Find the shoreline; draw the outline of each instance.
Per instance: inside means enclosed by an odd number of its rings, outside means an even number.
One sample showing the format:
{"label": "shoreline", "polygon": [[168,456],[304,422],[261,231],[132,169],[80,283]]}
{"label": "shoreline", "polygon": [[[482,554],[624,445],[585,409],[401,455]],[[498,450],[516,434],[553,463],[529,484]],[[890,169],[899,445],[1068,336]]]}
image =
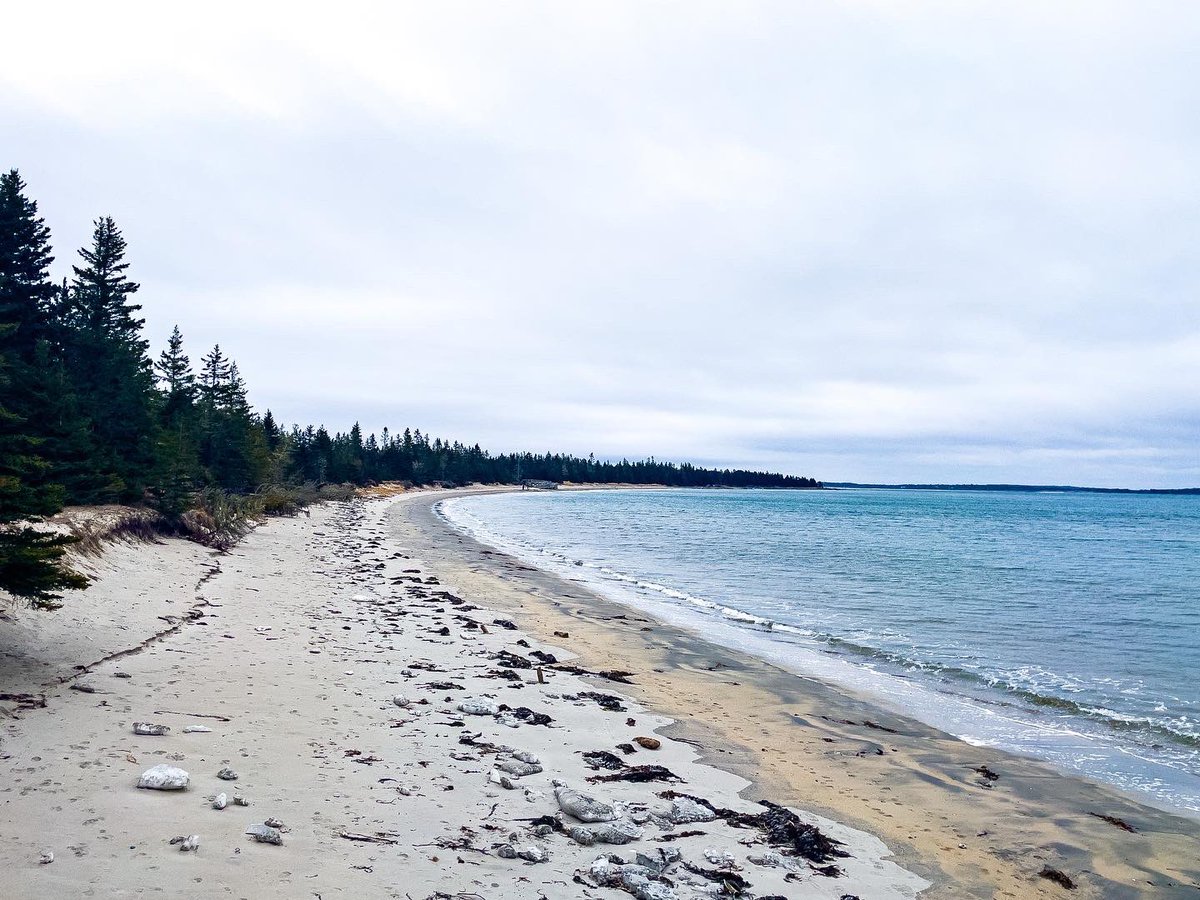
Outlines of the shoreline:
{"label": "shoreline", "polygon": [[[1195,897],[1200,890],[1195,826],[1018,758],[982,751],[824,685],[710,644],[512,559],[453,531],[431,509],[455,490],[330,503],[295,518],[270,520],[226,554],[176,540],[110,546],[94,564],[96,583],[55,614],[7,614],[1,622],[0,693],[37,692],[45,706],[0,703],[0,861],[9,873],[6,897],[101,896],[400,898],[471,896],[494,900],[627,899],[632,891],[602,885],[605,854],[666,860],[659,850],[679,850],[684,860],[668,864],[669,898],[710,897],[716,871],[746,879],[757,897],[893,900],[980,897]],[[742,815],[762,814],[761,798],[792,808],[849,854],[820,864],[771,850],[762,831],[721,821],[673,826],[662,783],[596,782],[612,770],[589,768],[582,754],[625,747],[615,766],[661,765],[685,783],[675,788]],[[584,846],[544,822],[578,828],[557,804],[553,779],[620,804],[639,837],[632,844]],[[157,763],[185,768],[192,782],[180,793],[136,789],[139,775]],[[282,847],[256,843],[243,832],[271,816],[283,820]],[[501,783],[516,750],[539,757],[541,770]],[[525,709],[535,718],[466,713],[474,701]],[[1067,874],[1078,886],[1071,892],[1038,875],[1045,865]],[[248,797],[250,807],[212,808],[220,792]],[[136,721],[169,725],[163,737],[133,734]],[[1089,815],[1097,809],[1137,827],[1133,835]],[[632,672],[625,684],[572,670]],[[170,838],[196,835],[200,849],[181,853]],[[980,764],[1000,775],[989,788],[973,769]],[[603,708],[596,693],[616,697],[620,711]],[[505,858],[518,849],[544,861]],[[661,742],[634,748],[635,735]],[[217,779],[227,766],[239,780]]]}
{"label": "shoreline", "polygon": [[[1070,701],[1018,690],[1015,697],[992,689],[989,682],[964,678],[948,683],[907,671],[886,654],[850,644],[849,654],[834,639],[827,645],[804,640],[809,623],[789,618],[773,622],[766,613],[736,607],[727,599],[715,602],[703,584],[703,565],[693,569],[701,579],[682,588],[678,582],[657,583],[662,577],[638,575],[617,557],[583,563],[556,550],[497,531],[484,512],[471,503],[460,505],[470,495],[438,501],[438,514],[453,529],[539,569],[692,634],[702,634],[710,642],[778,666],[798,676],[818,678],[872,704],[915,719],[967,742],[1043,762],[1062,774],[1100,783],[1123,795],[1164,812],[1200,822],[1195,777],[1153,756],[1145,745],[1115,743],[1102,727],[1111,721],[1088,721],[1080,709],[1072,709],[1081,719],[1067,722],[1041,715],[1045,707],[1060,707]],[[861,665],[867,657],[874,665]]]}
{"label": "shoreline", "polygon": [[[762,737],[758,748],[743,745],[716,760],[778,796],[880,836],[903,864],[935,883],[922,897],[1007,896],[1088,896],[1086,881],[1071,893],[1031,878],[1045,864],[1092,879],[1093,896],[1200,896],[1200,822],[1150,805],[1107,784],[1063,772],[1040,760],[972,745],[839,685],[789,671],[750,655],[707,642],[691,632],[512,557],[457,530],[432,509],[445,496],[411,508],[410,525],[430,537],[431,549],[471,554],[471,572],[484,583],[526,581],[514,587],[531,630],[548,637],[571,621],[573,638],[587,629],[587,645],[572,640],[571,647],[588,664],[649,661],[651,685],[639,678],[633,694],[678,720],[681,732],[696,729],[701,741],[735,743],[738,733],[755,726]],[[704,693],[707,701],[703,725],[695,724],[688,694]],[[913,810],[936,817],[939,827],[912,827]],[[1131,834],[1099,817],[1109,816],[1138,829]],[[887,804],[871,798],[871,787],[893,795]],[[1001,775],[994,783],[975,773],[980,766]],[[801,761],[785,759],[797,741],[802,742]],[[866,763],[884,749],[881,771]],[[738,714],[753,693],[754,715]],[[737,683],[721,683],[728,672],[736,672]],[[911,814],[902,817],[890,807],[900,805]],[[652,638],[644,630],[639,620],[652,623]]]}

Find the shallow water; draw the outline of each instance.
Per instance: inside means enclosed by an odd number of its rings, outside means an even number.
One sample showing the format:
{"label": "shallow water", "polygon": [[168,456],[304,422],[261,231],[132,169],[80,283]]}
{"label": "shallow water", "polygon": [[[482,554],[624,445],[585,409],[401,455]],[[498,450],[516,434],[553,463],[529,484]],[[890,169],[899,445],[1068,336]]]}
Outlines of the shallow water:
{"label": "shallow water", "polygon": [[520,557],[728,644],[790,667],[853,686],[969,741],[1032,755],[1142,795],[1156,804],[1200,816],[1200,497],[1088,494],[855,490],[831,491],[670,491],[526,492],[454,498],[439,505],[452,524]]}

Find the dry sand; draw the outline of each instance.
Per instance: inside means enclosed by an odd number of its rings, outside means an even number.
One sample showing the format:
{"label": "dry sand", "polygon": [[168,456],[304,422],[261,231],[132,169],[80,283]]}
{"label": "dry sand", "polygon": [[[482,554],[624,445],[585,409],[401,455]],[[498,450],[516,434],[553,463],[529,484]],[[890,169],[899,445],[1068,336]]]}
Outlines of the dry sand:
{"label": "dry sand", "polygon": [[[55,613],[10,612],[1,623],[0,694],[44,694],[44,709],[7,701],[0,723],[0,860],[5,868],[3,897],[298,897],[629,898],[591,866],[605,854],[662,859],[662,849],[681,851],[666,873],[678,898],[715,896],[740,876],[752,884],[747,896],[898,898],[920,896],[1198,896],[1196,824],[1147,809],[1110,791],[1018,759],[977,749],[828,687],[717,648],[502,556],[448,530],[429,510],[437,495],[418,494],[326,506],[294,520],[273,520],[224,556],[184,542],[113,546],[95,566],[98,582]],[[819,874],[802,856],[782,857],[778,866],[755,864],[771,853],[761,831],[720,821],[677,825],[663,819],[669,788],[747,813],[761,813],[760,797],[785,803],[842,845],[837,876]],[[536,834],[528,820],[559,813],[552,779],[619,805],[642,836],[625,846],[582,846],[563,833]],[[595,783],[582,752],[608,750],[629,764],[664,765],[682,784]],[[631,686],[542,667],[544,680],[501,650],[524,658],[539,650],[588,669],[632,671]],[[187,791],[137,790],[138,775],[158,763],[189,771]],[[550,725],[459,710],[472,699],[549,715]],[[543,770],[497,785],[494,766],[515,764],[511,749],[536,755]],[[256,843],[242,832],[272,816],[284,822],[282,847]],[[1045,863],[1069,873],[1080,885],[1071,893],[1036,876]],[[662,748],[626,755],[616,747],[638,736],[661,738]],[[247,797],[252,805],[214,810],[209,799],[220,792]],[[503,858],[504,846],[549,853],[545,863]],[[135,736],[134,721],[168,724],[166,737]],[[580,693],[619,695],[623,711],[610,711]],[[1094,817],[1093,812],[1118,816],[1139,829],[1132,835]],[[169,839],[197,834],[199,849],[181,853]],[[1001,776],[987,787],[972,769],[986,763]],[[223,766],[238,771],[236,782],[215,777]],[[660,838],[692,829],[704,834],[668,841]]]}

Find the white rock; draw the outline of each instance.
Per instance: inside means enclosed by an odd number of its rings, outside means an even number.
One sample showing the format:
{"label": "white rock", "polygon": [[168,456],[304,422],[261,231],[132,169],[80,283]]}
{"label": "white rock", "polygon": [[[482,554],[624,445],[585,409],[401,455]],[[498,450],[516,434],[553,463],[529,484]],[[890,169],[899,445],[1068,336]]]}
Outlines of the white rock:
{"label": "white rock", "polygon": [[194,834],[186,837],[184,841],[182,841],[179,847],[179,851],[195,851],[199,845],[199,836]]}
{"label": "white rock", "polygon": [[197,733],[211,733],[212,729],[202,725],[190,725],[185,727],[181,730],[184,734]]}
{"label": "white rock", "polygon": [[748,855],[747,859],[750,863],[767,868],[784,868],[793,869],[797,867],[794,864],[787,860],[777,853],[773,852],[767,852],[760,855]]}
{"label": "white rock", "polygon": [[39,858],[39,864],[46,865],[54,862],[55,857],[53,851],[47,850],[42,852]]}
{"label": "white rock", "polygon": [[457,705],[458,710],[466,714],[473,715],[495,715],[498,711],[498,704],[491,700],[484,698],[465,699]]}
{"label": "white rock", "polygon": [[186,788],[189,782],[189,774],[180,768],[164,764],[159,764],[145,771],[141,776],[137,784],[138,788],[157,790],[182,790]]}
{"label": "white rock", "polygon": [[619,888],[626,891],[639,900],[677,900],[677,896],[671,887],[662,882],[651,880],[651,870],[643,866],[635,865],[617,865],[604,856],[594,861],[589,870],[593,879],[602,886]]}
{"label": "white rock", "polygon": [[499,770],[494,769],[489,772],[489,782],[496,784],[506,789],[510,790],[515,789],[516,785],[512,779],[507,774],[502,774]]}
{"label": "white rock", "polygon": [[228,798],[226,793],[222,792],[216,796],[212,803],[212,809],[221,810],[225,809],[228,803]]}
{"label": "white rock", "polygon": [[496,767],[505,772],[518,778],[542,772],[543,768],[540,764],[536,763],[523,762],[515,758],[503,760],[496,763]]}
{"label": "white rock", "polygon": [[670,847],[660,847],[646,853],[638,852],[635,858],[635,863],[660,874],[672,865],[680,861],[682,857],[678,848]]}
{"label": "white rock", "polygon": [[393,696],[392,702],[398,707],[403,708],[408,708],[412,702],[410,698],[402,695]]}
{"label": "white rock", "polygon": [[672,807],[667,817],[673,824],[683,824],[712,821],[717,818],[716,814],[709,808],[688,797],[676,797],[672,802]]}
{"label": "white rock", "polygon": [[577,791],[558,781],[555,787],[555,797],[561,810],[582,822],[590,823],[616,820],[620,814],[614,805]]}
{"label": "white rock", "polygon": [[643,835],[643,830],[630,822],[618,820],[594,826],[571,826],[565,829],[567,834],[571,839],[584,846],[590,846],[597,843],[610,844],[625,844],[640,839]]}
{"label": "white rock", "polygon": [[718,867],[731,867],[736,865],[736,860],[730,852],[726,851],[720,851],[713,849],[707,849],[703,851],[704,858],[711,864]]}
{"label": "white rock", "polygon": [[256,842],[266,843],[276,845],[283,845],[283,840],[282,835],[279,830],[261,823],[255,823],[248,826],[244,833],[252,837]]}
{"label": "white rock", "polygon": [[132,727],[135,734],[143,736],[162,736],[168,734],[170,730],[169,726],[159,724],[140,722],[135,722]]}
{"label": "white rock", "polygon": [[548,861],[549,855],[545,848],[533,841],[524,841],[514,840],[498,849],[497,854],[500,858],[513,859],[521,859],[535,863],[540,863]]}

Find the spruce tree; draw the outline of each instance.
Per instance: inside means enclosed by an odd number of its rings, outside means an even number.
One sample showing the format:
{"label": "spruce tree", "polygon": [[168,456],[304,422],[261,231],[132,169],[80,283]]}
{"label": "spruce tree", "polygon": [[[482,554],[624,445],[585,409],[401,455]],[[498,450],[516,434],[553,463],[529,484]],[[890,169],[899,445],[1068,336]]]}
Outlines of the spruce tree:
{"label": "spruce tree", "polygon": [[[69,569],[62,560],[67,546],[75,542],[72,538],[45,532],[33,527],[40,519],[61,509],[63,491],[58,485],[46,485],[45,476],[51,466],[39,453],[40,440],[30,434],[23,419],[0,403],[0,589],[40,606],[54,606],[60,590],[86,587],[86,580]],[[9,397],[11,384],[4,371],[4,359],[0,356],[0,397]],[[11,325],[0,326],[0,338],[8,337],[15,328]]]}
{"label": "spruce tree", "polygon": [[170,516],[178,516],[187,509],[197,486],[199,471],[199,460],[196,436],[196,379],[187,356],[183,349],[183,337],[176,325],[165,348],[154,365],[162,396],[159,408],[157,470],[153,491],[157,508]]}
{"label": "spruce tree", "polygon": [[[57,291],[47,274],[53,259],[50,244],[50,231],[38,213],[37,203],[25,196],[25,183],[15,169],[0,176],[0,324],[13,326],[0,334],[0,351],[6,355],[10,372],[31,364],[38,342],[48,337],[50,310]],[[13,389],[20,389],[19,381]]]}
{"label": "spruce tree", "polygon": [[15,169],[0,176],[0,589],[42,605],[52,604],[61,589],[83,587],[87,582],[64,566],[63,555],[71,539],[48,534],[32,527],[39,519],[60,510],[64,497],[63,488],[52,480],[52,462],[45,457],[49,422],[53,417],[48,400],[57,396],[51,376],[56,373],[49,355],[49,315],[56,291],[47,274],[52,259],[49,230],[37,213],[37,204],[25,196],[25,184]]}
{"label": "spruce tree", "polygon": [[105,484],[88,500],[141,500],[153,467],[155,437],[153,371],[141,331],[144,321],[136,315],[142,308],[131,299],[140,287],[127,278],[126,241],[111,217],[95,219],[92,244],[78,251],[84,265],[73,267],[74,279],[62,304],[66,364],[78,391],[80,410],[87,417],[95,447],[96,467]]}
{"label": "spruce tree", "polygon": [[189,358],[183,351],[183,337],[177,324],[169,339],[167,348],[161,352],[159,358],[154,364],[154,370],[159,379],[164,395],[164,409],[169,410],[173,408],[191,405],[195,398],[196,379],[191,367]]}

